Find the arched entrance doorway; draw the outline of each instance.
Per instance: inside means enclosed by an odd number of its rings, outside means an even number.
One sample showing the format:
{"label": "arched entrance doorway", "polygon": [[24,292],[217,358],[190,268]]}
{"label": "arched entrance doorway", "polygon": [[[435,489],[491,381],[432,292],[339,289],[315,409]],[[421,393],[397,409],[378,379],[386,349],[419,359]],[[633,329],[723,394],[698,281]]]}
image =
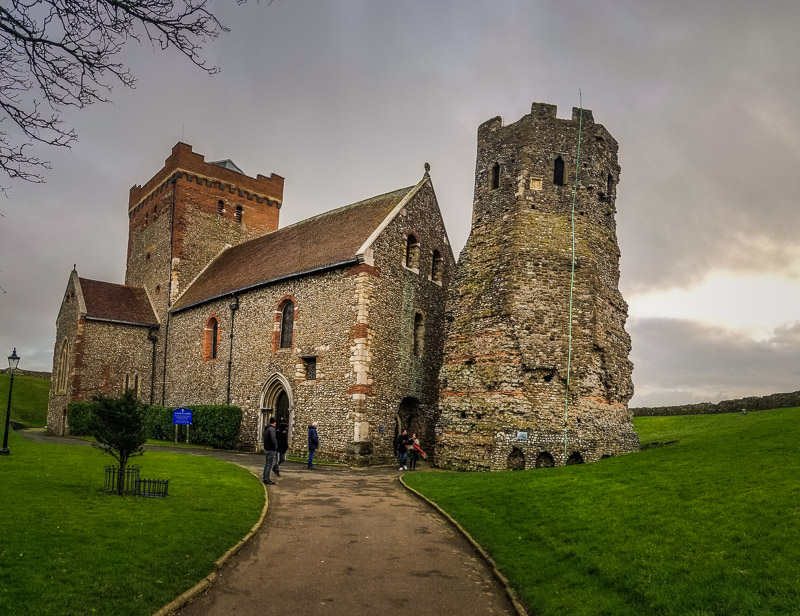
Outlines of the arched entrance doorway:
{"label": "arched entrance doorway", "polygon": [[408,397],[402,400],[399,406],[397,414],[395,418],[395,438],[394,443],[397,444],[399,435],[403,429],[407,430],[409,435],[420,431],[418,411],[420,402],[416,398]]}
{"label": "arched entrance doorway", "polygon": [[260,445],[262,441],[262,435],[265,424],[269,417],[275,417],[278,424],[286,423],[289,431],[288,437],[290,444],[292,438],[293,406],[292,391],[287,379],[281,374],[276,372],[269,377],[263,386],[260,401],[260,411],[257,440]]}

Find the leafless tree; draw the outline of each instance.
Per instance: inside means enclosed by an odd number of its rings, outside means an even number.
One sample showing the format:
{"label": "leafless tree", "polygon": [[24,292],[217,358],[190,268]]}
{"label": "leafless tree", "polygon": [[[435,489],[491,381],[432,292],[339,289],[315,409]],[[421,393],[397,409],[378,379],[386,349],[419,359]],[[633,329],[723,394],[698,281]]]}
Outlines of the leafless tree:
{"label": "leafless tree", "polygon": [[[136,79],[118,57],[126,42],[150,43],[155,49],[175,48],[201,69],[210,74],[217,72],[217,67],[207,65],[201,56],[202,45],[227,30],[209,9],[210,0],[1,0],[0,5],[0,168],[8,178],[40,183],[44,181],[43,171],[50,168],[49,162],[36,156],[36,144],[67,148],[78,139],[76,132],[65,124],[61,117],[63,109],[70,106],[81,108],[95,102],[107,102],[113,85],[119,83],[132,88]],[[3,193],[8,187],[0,184]]]}

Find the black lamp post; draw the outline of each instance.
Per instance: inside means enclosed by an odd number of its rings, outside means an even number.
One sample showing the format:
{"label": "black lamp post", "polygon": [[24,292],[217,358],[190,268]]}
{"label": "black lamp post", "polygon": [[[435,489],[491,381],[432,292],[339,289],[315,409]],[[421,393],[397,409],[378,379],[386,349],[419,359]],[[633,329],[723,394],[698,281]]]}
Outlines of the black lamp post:
{"label": "black lamp post", "polygon": [[0,455],[9,455],[10,453],[8,446],[8,434],[10,422],[10,418],[12,394],[14,374],[20,359],[16,353],[16,348],[8,358],[10,379],[9,386],[8,403],[5,421],[5,425],[2,450],[0,448]]}

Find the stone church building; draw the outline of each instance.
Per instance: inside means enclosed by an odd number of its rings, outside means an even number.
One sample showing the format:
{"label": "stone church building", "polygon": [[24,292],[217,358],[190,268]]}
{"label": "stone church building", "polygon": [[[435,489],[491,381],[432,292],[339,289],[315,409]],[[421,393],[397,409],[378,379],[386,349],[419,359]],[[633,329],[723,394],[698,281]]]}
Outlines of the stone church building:
{"label": "stone church building", "polygon": [[[290,449],[298,454],[306,449],[306,425],[319,421],[322,455],[330,459],[376,464],[393,460],[396,430],[410,427],[442,467],[501,470],[591,460],[639,448],[627,402],[632,394],[629,338],[623,329],[628,310],[617,289],[619,274],[614,212],[619,169],[614,138],[583,109],[587,134],[578,193],[574,331],[567,337],[570,242],[566,227],[577,152],[578,120],[557,120],[554,106],[534,103],[531,114],[505,128],[498,117],[479,127],[472,232],[457,267],[427,168],[418,183],[342,207],[279,229],[284,179],[278,175],[248,177],[230,160],[207,162],[187,144],[177,143],[163,166],[148,182],[130,189],[127,264],[124,284],[89,280],[72,270],[58,315],[47,429],[68,435],[67,403],[101,393],[117,395],[132,387],[146,403],[174,407],[198,404],[233,404],[244,410],[240,438],[243,447],[258,447],[264,420],[272,414],[290,426]],[[572,398],[573,416],[561,418],[567,388]],[[571,342],[574,362],[569,382],[566,359]]]}

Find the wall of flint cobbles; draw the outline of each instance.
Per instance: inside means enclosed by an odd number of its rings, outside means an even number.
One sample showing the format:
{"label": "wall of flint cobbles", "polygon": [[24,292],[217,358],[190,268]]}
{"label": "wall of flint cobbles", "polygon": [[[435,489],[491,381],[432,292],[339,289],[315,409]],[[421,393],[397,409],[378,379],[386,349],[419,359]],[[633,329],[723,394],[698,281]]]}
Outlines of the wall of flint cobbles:
{"label": "wall of flint cobbles", "polygon": [[[231,357],[231,296],[175,313],[170,317],[165,404],[225,403],[230,356],[230,401],[245,411],[240,440],[246,446],[258,447],[264,418],[265,386],[276,373],[288,384],[292,408],[290,447],[293,453],[303,453],[307,445],[307,426],[313,421],[318,421],[322,456],[343,460],[355,455],[354,443],[362,443],[360,461],[376,464],[393,460],[396,417],[404,400],[417,400],[413,424],[432,445],[437,393],[437,376],[441,360],[444,297],[454,262],[433,191],[426,184],[375,241],[369,262],[288,280],[240,294],[234,319]],[[295,301],[293,348],[273,350],[273,337],[278,307],[287,295]],[[219,315],[221,337],[216,360],[202,361],[203,328],[211,314]],[[404,267],[405,236],[411,229],[418,238],[421,254],[418,272]],[[425,339],[419,356],[413,354],[414,314],[425,314]],[[432,250],[438,249],[444,260],[442,281],[431,281]],[[305,357],[316,357],[316,380],[305,379]]]}
{"label": "wall of flint cobbles", "polygon": [[[369,318],[371,341],[371,360],[372,392],[366,399],[363,411],[369,422],[378,461],[393,460],[396,419],[399,414],[402,427],[417,432],[422,448],[434,455],[434,429],[437,410],[438,382],[444,332],[444,305],[449,282],[455,267],[455,262],[435,196],[430,184],[426,183],[409,203],[387,227],[374,244],[374,264],[379,273],[370,297]],[[410,232],[419,242],[419,264],[414,270],[404,266],[406,239]],[[424,333],[421,351],[415,356],[413,348],[415,315],[418,311],[423,315]],[[432,280],[433,250],[438,251],[442,259],[442,276],[439,282]]]}
{"label": "wall of flint cobbles", "polygon": [[[56,323],[56,332],[53,361],[53,365],[47,416],[47,430],[54,434],[63,435],[68,434],[68,429],[66,412],[68,403],[73,399],[73,395],[80,386],[79,380],[77,384],[74,376],[76,360],[76,342],[82,323],[79,323],[80,311],[75,284],[78,275],[73,271],[69,279]],[[66,390],[58,391],[56,377],[58,370],[62,347],[65,341],[69,344],[67,367],[69,376]]]}

